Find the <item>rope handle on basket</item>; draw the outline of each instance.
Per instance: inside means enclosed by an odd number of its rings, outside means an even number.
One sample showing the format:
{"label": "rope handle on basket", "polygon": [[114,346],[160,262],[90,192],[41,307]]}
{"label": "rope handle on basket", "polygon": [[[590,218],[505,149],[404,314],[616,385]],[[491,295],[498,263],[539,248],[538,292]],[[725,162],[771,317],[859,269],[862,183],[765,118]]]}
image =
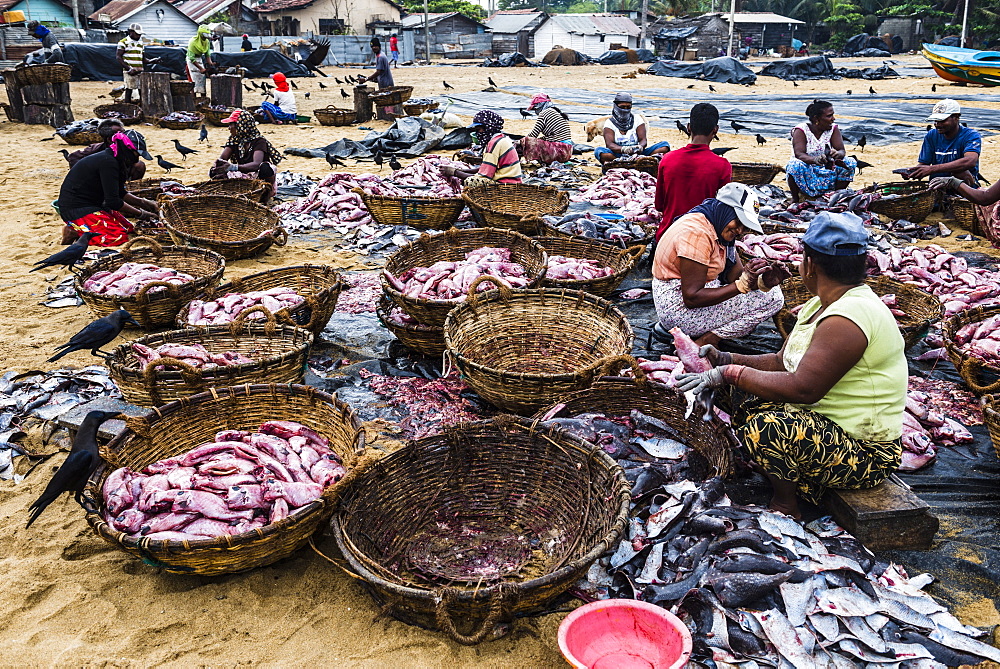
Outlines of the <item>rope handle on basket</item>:
{"label": "rope handle on basket", "polygon": [[631,257],[634,262],[639,260],[646,251],[646,245],[635,245],[624,249],[620,253],[620,257],[627,256]]}
{"label": "rope handle on basket", "polygon": [[139,236],[130,240],[119,248],[118,252],[126,258],[131,258],[131,247],[139,241],[148,245],[156,256],[159,257],[163,255],[163,250],[162,246],[158,241],[151,237],[143,236]]}
{"label": "rope handle on basket", "polygon": [[471,635],[463,635],[458,632],[453,622],[449,607],[456,602],[462,591],[455,588],[444,588],[439,592],[435,612],[436,623],[440,629],[448,634],[456,642],[467,646],[475,645],[485,640],[492,633],[502,614],[505,602],[516,590],[516,586],[503,583],[498,585],[492,594],[489,611],[487,615]]}
{"label": "rope handle on basket", "polygon": [[278,227],[268,233],[268,236],[272,237],[273,243],[279,246],[286,246],[288,239],[288,232],[282,227]]}
{"label": "rope handle on basket", "polygon": [[302,304],[296,306],[307,306],[310,310],[310,317],[308,322],[303,325],[298,324],[292,316],[289,308],[287,307],[280,310],[275,315],[280,320],[295,327],[301,328],[309,330],[313,327],[317,318],[318,310],[318,301],[311,295],[306,295]]}
{"label": "rope handle on basket", "polygon": [[505,301],[509,300],[513,294],[512,289],[499,279],[491,275],[482,275],[474,280],[469,286],[468,300],[474,308],[478,303],[477,289],[479,285],[485,282],[493,283],[499,289],[501,298]]}
{"label": "rope handle on basket", "polygon": [[265,333],[272,336],[277,327],[277,319],[275,314],[262,305],[256,305],[240,312],[234,320],[230,324],[229,329],[231,335],[236,336],[240,330],[245,326],[249,314],[254,312],[263,313],[266,317]]}
{"label": "rope handle on basket", "polygon": [[983,365],[979,360],[972,357],[967,357],[962,362],[959,372],[963,379],[972,391],[978,395],[990,394],[997,393],[1000,389],[1000,380],[985,386],[979,384],[976,380]]}
{"label": "rope handle on basket", "polygon": [[636,383],[642,385],[646,384],[648,380],[646,373],[640,367],[638,362],[635,357],[627,354],[620,355],[602,359],[602,363],[597,373],[597,377],[608,376],[618,376],[615,372],[615,366],[624,364],[630,367],[633,372]]}
{"label": "rope handle on basket", "polygon": [[179,287],[175,284],[165,281],[152,281],[143,285],[136,295],[136,299],[141,302],[148,301],[147,293],[153,288],[160,287],[166,287],[168,296],[172,298],[177,297],[179,293]]}
{"label": "rope handle on basket", "polygon": [[179,369],[183,381],[189,386],[198,388],[204,384],[200,371],[191,365],[181,360],[170,357],[162,357],[148,363],[143,370],[142,375],[143,381],[151,397],[156,404],[160,404],[160,397],[156,387],[156,367],[175,367]]}

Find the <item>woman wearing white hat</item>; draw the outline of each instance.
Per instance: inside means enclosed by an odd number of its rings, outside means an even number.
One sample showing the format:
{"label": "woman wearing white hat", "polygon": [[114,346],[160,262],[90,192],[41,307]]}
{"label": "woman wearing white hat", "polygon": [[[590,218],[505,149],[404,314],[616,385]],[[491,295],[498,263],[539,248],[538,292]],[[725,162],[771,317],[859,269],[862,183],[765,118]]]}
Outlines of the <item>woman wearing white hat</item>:
{"label": "woman wearing white hat", "polygon": [[745,267],[734,249],[736,239],[749,231],[762,233],[757,212],[759,206],[756,194],[743,184],[729,183],[720,188],[715,198],[709,198],[675,221],[660,238],[653,260],[653,294],[660,325],[667,329],[678,327],[701,344],[715,344],[721,340],[745,336],[783,307],[784,299],[779,284],[791,274],[783,264],[772,265],[763,259],[752,259]]}

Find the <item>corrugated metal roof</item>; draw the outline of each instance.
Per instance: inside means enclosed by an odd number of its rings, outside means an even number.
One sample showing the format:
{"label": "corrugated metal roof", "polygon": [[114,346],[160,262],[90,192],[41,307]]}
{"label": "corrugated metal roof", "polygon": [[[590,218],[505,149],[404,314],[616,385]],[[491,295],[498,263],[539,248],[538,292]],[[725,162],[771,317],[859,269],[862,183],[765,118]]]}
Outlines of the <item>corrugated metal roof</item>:
{"label": "corrugated metal roof", "polygon": [[[804,25],[804,22],[799,20],[769,12],[745,12],[741,13],[736,13],[734,19],[736,24],[795,24],[800,24]],[[726,13],[716,13],[714,14],[707,14],[702,16],[718,16],[728,22],[730,14]]]}
{"label": "corrugated metal roof", "polygon": [[[424,25],[424,13],[417,13],[403,17],[400,21],[402,28],[411,28]],[[433,25],[446,18],[456,14],[459,12],[450,12],[446,13],[427,13],[428,25]]]}
{"label": "corrugated metal roof", "polygon": [[112,0],[87,18],[98,21],[100,15],[109,15],[111,23],[118,23],[133,15],[147,5],[162,1],[158,0],[148,3],[144,0]]}
{"label": "corrugated metal roof", "polygon": [[300,9],[311,5],[316,0],[268,0],[267,2],[254,8],[259,13],[267,13],[286,10]]}
{"label": "corrugated metal roof", "polygon": [[174,6],[180,11],[193,20],[200,23],[213,14],[219,11],[226,10],[237,1],[235,0],[184,0]]}
{"label": "corrugated metal roof", "polygon": [[531,23],[544,16],[542,12],[519,12],[515,14],[501,13],[494,14],[485,24],[493,33],[516,33],[526,29]]}
{"label": "corrugated metal roof", "polygon": [[552,21],[556,21],[557,25],[568,32],[585,35],[616,34],[620,35],[639,36],[640,28],[630,18],[608,15],[572,14],[558,14],[548,17]]}

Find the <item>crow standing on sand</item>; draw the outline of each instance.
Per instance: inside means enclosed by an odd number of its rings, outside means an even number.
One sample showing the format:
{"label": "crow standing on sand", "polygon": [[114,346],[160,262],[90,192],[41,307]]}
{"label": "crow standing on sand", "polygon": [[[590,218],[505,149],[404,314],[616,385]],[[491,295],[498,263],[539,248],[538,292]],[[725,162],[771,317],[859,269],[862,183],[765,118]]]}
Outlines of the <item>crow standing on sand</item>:
{"label": "crow standing on sand", "polygon": [[519,108],[519,111],[522,117],[522,119],[527,119],[531,117],[531,113],[525,109],[523,108]]}
{"label": "crow standing on sand", "polygon": [[344,85],[344,82],[339,79],[340,78],[334,77],[335,81],[338,85]]}
{"label": "crow standing on sand", "polygon": [[857,143],[857,145],[864,153],[864,147],[866,146],[867,140],[866,135],[863,134]]}
{"label": "crow standing on sand", "polygon": [[59,151],[67,161],[68,163],[70,159],[69,157],[69,153],[67,149],[60,149]]}
{"label": "crow standing on sand", "polygon": [[52,266],[64,265],[72,272],[76,263],[80,262],[88,249],[90,239],[99,235],[99,233],[91,232],[85,232],[76,240],[66,248],[54,254],[43,260],[36,262],[30,272],[37,271]]}
{"label": "crow standing on sand", "polygon": [[380,152],[376,151],[373,157],[374,162],[379,166],[379,170],[381,171],[383,167],[383,157]]}
{"label": "crow standing on sand", "polygon": [[126,324],[129,324],[140,327],[128,311],[120,309],[104,317],[97,319],[86,326],[76,334],[65,344],[57,347],[57,353],[46,362],[55,362],[67,354],[79,350],[90,349],[92,355],[108,357],[107,353],[100,351],[101,347],[113,341],[120,333]]}
{"label": "crow standing on sand", "polygon": [[731,121],[731,126],[734,130],[737,135],[740,130],[749,130],[748,127],[740,124],[735,121]]}
{"label": "crow standing on sand", "polygon": [[871,95],[876,95],[877,93],[874,88],[870,86],[869,89],[870,96]]}
{"label": "crow standing on sand", "polygon": [[[198,151],[181,145],[177,139],[172,140],[177,151],[177,152],[181,154],[185,161],[188,154],[198,153]],[[204,126],[201,127],[204,129]],[[207,138],[207,130],[206,133]]]}
{"label": "crow standing on sand", "polygon": [[861,175],[864,168],[872,167],[872,164],[861,160],[855,156],[851,156],[856,160],[857,164],[857,171],[858,175]]}
{"label": "crow standing on sand", "polygon": [[44,510],[64,492],[72,492],[76,501],[82,506],[82,493],[87,480],[101,462],[96,437],[100,425],[108,420],[119,416],[119,412],[90,411],[84,419],[73,442],[70,453],[62,465],[53,475],[41,496],[29,506],[29,515],[26,527],[30,526]]}
{"label": "crow standing on sand", "polygon": [[442,82],[445,89],[453,89],[454,87],[450,85],[445,81]]}
{"label": "crow standing on sand", "polygon": [[766,144],[767,140],[767,139],[762,136],[760,133],[756,134],[756,140],[759,146]]}
{"label": "crow standing on sand", "polygon": [[330,153],[326,153],[325,157],[332,170],[336,165],[342,167],[346,165],[340,158]]}
{"label": "crow standing on sand", "polygon": [[163,159],[161,155],[156,155],[158,165],[168,173],[170,173],[171,169],[186,169]]}
{"label": "crow standing on sand", "polygon": [[493,78],[488,77],[488,82],[490,86],[496,88],[498,87],[496,83],[491,79]]}
{"label": "crow standing on sand", "polygon": [[675,120],[676,128],[682,133],[690,137],[690,133],[686,127],[679,120]]}
{"label": "crow standing on sand", "polygon": [[391,155],[388,161],[390,168],[394,170],[400,170],[403,166],[395,155]]}
{"label": "crow standing on sand", "polygon": [[293,79],[288,79],[288,83],[292,86],[291,87],[297,90],[298,88],[296,84]]}
{"label": "crow standing on sand", "polygon": [[341,94],[344,99],[348,99],[350,96],[349,94],[345,92],[343,88],[341,88],[340,91]]}
{"label": "crow standing on sand", "polygon": [[319,86],[321,89],[325,89],[327,87],[321,82],[319,82]]}
{"label": "crow standing on sand", "polygon": [[307,90],[304,94],[304,97],[307,99],[309,99],[311,93],[308,91]]}
{"label": "crow standing on sand", "polygon": [[932,92],[936,92],[936,84],[932,84]]}
{"label": "crow standing on sand", "polygon": [[709,85],[708,87],[711,93],[712,92],[716,92],[716,90],[713,85]]}
{"label": "crow standing on sand", "polygon": [[203,122],[200,127],[199,136],[199,142],[205,142],[208,138],[208,133],[206,125]]}

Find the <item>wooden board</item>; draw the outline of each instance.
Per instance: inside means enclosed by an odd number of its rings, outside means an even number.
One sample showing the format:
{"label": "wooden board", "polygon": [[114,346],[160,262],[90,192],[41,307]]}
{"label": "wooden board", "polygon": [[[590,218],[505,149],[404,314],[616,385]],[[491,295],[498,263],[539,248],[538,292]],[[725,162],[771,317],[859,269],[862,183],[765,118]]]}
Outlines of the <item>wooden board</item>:
{"label": "wooden board", "polygon": [[176,95],[172,95],[172,103],[174,111],[196,111],[194,96],[193,91],[186,94]]}
{"label": "wooden board", "polygon": [[23,122],[24,118],[23,111],[24,102],[19,87],[14,80],[13,71],[4,71],[4,80],[11,112],[15,120]]}
{"label": "wooden board", "polygon": [[930,513],[929,506],[910,490],[896,481],[894,477],[873,488],[860,490],[829,490],[824,499],[835,520],[871,550],[878,551],[894,549],[905,550],[928,550],[939,527],[938,518]]}

